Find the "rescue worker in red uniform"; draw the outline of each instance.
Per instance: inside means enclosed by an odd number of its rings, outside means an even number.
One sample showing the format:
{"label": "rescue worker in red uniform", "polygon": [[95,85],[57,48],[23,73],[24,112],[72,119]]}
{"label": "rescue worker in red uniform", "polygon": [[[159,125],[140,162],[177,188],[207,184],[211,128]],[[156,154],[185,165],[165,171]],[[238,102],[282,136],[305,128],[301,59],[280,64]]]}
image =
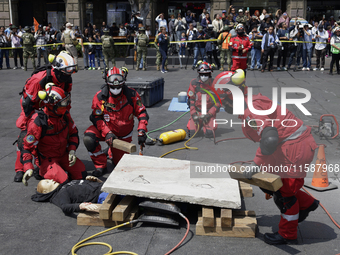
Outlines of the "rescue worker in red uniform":
{"label": "rescue worker in red uniform", "polygon": [[27,185],[27,180],[33,175],[33,166],[32,161],[33,157],[39,158],[39,173],[43,178],[53,180],[59,183],[65,182],[68,178],[66,170],[72,179],[78,180],[86,177],[85,165],[75,156],[76,149],[78,148],[79,142],[78,130],[67,109],[71,101],[70,94],[58,87],[54,86],[48,86],[45,93],[41,91],[38,95],[44,100],[45,106],[43,110],[35,113],[29,121],[27,127],[27,133],[23,140],[23,148],[22,155],[25,173],[22,180],[25,185]]}
{"label": "rescue worker in red uniform", "polygon": [[232,66],[231,71],[234,71],[238,69],[241,69],[245,71],[247,68],[247,57],[248,51],[250,51],[252,46],[248,36],[245,35],[245,30],[243,25],[242,24],[238,24],[236,28],[237,36],[230,39],[230,41],[229,45],[232,51]]}
{"label": "rescue worker in red uniform", "polygon": [[[273,192],[262,189],[267,194],[273,195],[274,201],[281,212],[281,219],[279,225],[279,231],[275,233],[265,233],[264,238],[266,243],[274,245],[290,243],[297,243],[297,227],[299,222],[301,222],[308,216],[309,212],[314,211],[320,202],[301,190],[306,174],[306,165],[309,165],[313,159],[315,150],[317,146],[311,132],[311,127],[303,125],[303,121],[294,116],[292,112],[286,110],[285,115],[281,115],[281,106],[278,105],[276,110],[271,114],[263,116],[252,113],[249,109],[247,96],[245,98],[245,108],[244,114],[238,117],[243,120],[242,130],[245,136],[249,139],[260,144],[253,161],[257,165],[244,172],[245,177],[251,179],[252,175],[259,171],[265,171],[277,174],[282,178],[283,185],[277,192]],[[252,97],[252,103],[255,109],[260,110],[266,110],[270,109],[272,105],[272,101],[268,98],[260,94]],[[232,103],[232,95],[228,100],[224,102],[226,111],[232,113],[233,108]]]}
{"label": "rescue worker in red uniform", "polygon": [[49,83],[61,88],[67,92],[70,92],[72,88],[72,79],[71,74],[75,72],[76,65],[73,59],[67,52],[63,51],[57,56],[50,55],[48,59],[52,61],[52,66],[48,66],[45,70],[40,71],[36,70],[31,77],[27,80],[22,92],[22,96],[20,100],[21,112],[19,117],[16,122],[16,125],[21,131],[18,138],[17,157],[15,164],[15,170],[16,174],[14,178],[14,182],[21,182],[24,174],[24,171],[21,154],[23,143],[23,139],[27,132],[27,125],[29,120],[36,111],[43,107],[44,103],[38,98],[38,92],[45,89],[45,86]]}
{"label": "rescue worker in red uniform", "polygon": [[[196,133],[198,126],[203,129],[205,137],[210,138],[214,137],[214,132],[217,128],[217,125],[214,125],[214,120],[216,117],[216,113],[219,112],[220,104],[218,100],[215,95],[213,95],[212,79],[211,75],[213,70],[210,64],[206,62],[203,62],[199,64],[197,71],[199,75],[196,79],[191,80],[189,88],[187,93],[191,116],[188,122],[187,127],[190,134]],[[202,114],[202,95],[206,95],[206,114]]]}
{"label": "rescue worker in red uniform", "polygon": [[147,126],[149,117],[145,107],[142,103],[139,94],[133,89],[125,86],[126,77],[128,70],[125,68],[119,69],[115,67],[107,71],[106,78],[106,83],[101,90],[97,92],[92,101],[92,113],[89,118],[93,124],[85,131],[84,138],[84,143],[88,151],[96,169],[91,175],[99,177],[107,172],[107,157],[105,153],[101,148],[100,141],[105,141],[109,147],[108,155],[112,157],[115,166],[126,152],[111,147],[114,139],[119,139],[131,143],[134,124],[134,115],[139,119],[138,129],[138,144],[144,146],[146,138]]}

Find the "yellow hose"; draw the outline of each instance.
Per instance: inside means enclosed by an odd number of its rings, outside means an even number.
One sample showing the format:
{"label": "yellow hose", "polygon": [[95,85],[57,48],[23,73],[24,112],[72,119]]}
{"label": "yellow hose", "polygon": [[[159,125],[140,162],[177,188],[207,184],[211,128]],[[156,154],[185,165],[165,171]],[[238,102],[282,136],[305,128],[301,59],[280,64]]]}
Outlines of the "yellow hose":
{"label": "yellow hose", "polygon": [[165,153],[165,154],[162,155],[158,158],[161,158],[167,155],[176,151],[182,150],[185,149],[198,150],[198,148],[196,147],[191,147],[187,146],[187,143],[193,138],[194,138],[197,133],[198,133],[199,129],[199,125],[198,123],[197,129],[193,136],[184,143],[184,147],[178,148]]}
{"label": "yellow hose", "polygon": [[121,254],[125,254],[138,255],[138,254],[133,252],[127,251],[122,251],[112,252],[112,246],[106,243],[102,242],[93,242],[82,244],[85,242],[93,238],[110,231],[123,226],[137,222],[137,220],[132,220],[134,221],[127,222],[111,228],[98,233],[87,238],[79,242],[75,245],[73,247],[71,251],[72,253],[72,255],[78,255],[74,252],[79,249],[86,246],[91,245],[100,245],[107,246],[109,249],[108,253],[105,253],[105,255]]}

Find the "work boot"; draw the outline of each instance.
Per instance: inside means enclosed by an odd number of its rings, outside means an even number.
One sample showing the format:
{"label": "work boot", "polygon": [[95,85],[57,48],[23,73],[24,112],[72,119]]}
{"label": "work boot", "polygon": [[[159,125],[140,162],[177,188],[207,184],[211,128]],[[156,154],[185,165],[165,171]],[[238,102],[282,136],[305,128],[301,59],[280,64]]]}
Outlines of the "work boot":
{"label": "work boot", "polygon": [[139,67],[136,67],[135,70],[138,71],[139,71]]}
{"label": "work boot", "polygon": [[157,65],[157,71],[160,71],[160,67],[161,66]]}
{"label": "work boot", "polygon": [[141,69],[144,71],[146,71],[146,68],[144,67]]}
{"label": "work boot", "polygon": [[164,66],[164,68],[167,72],[168,70],[167,66]]}
{"label": "work boot", "polygon": [[223,71],[224,71],[224,69],[222,65],[220,69],[218,70]]}
{"label": "work boot", "polygon": [[24,66],[24,70],[27,71],[27,66]]}
{"label": "work boot", "polygon": [[304,210],[300,210],[299,213],[299,219],[298,221],[299,223],[305,220],[308,216],[309,212],[313,211],[317,209],[319,205],[319,201],[315,199],[311,206]]}
{"label": "work boot", "polygon": [[100,168],[96,169],[95,171],[93,171],[91,175],[96,177],[100,177],[105,174],[107,173],[107,168]]}
{"label": "work boot", "polygon": [[24,172],[22,171],[17,171],[14,178],[14,182],[22,182],[22,179],[24,175]]}
{"label": "work boot", "polygon": [[289,244],[296,244],[298,243],[297,239],[286,239],[283,237],[277,232],[273,233],[265,233],[264,236],[264,241],[268,244],[272,245]]}

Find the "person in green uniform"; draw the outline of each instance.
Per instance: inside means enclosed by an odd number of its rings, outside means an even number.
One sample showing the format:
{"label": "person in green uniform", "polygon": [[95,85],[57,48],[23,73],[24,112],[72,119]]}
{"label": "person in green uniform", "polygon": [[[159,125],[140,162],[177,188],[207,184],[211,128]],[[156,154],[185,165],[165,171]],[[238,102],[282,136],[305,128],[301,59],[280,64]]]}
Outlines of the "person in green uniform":
{"label": "person in green uniform", "polygon": [[31,31],[31,28],[28,26],[27,25],[24,29],[25,33],[22,35],[23,47],[24,66],[24,70],[27,71],[27,65],[29,56],[30,57],[32,62],[33,67],[34,71],[36,69],[35,60],[35,53],[34,48],[35,40],[33,34],[29,31]]}
{"label": "person in green uniform", "polygon": [[139,29],[139,33],[137,37],[136,43],[137,47],[137,61],[136,72],[137,70],[138,72],[141,60],[142,56],[143,58],[143,69],[141,70],[145,71],[146,70],[146,66],[147,48],[149,43],[149,39],[147,35],[145,33],[145,29],[144,27],[140,27]]}
{"label": "person in green uniform", "polygon": [[109,29],[106,28],[103,30],[104,34],[105,35],[101,36],[102,45],[102,49],[104,57],[105,62],[106,64],[106,68],[110,69],[109,68],[109,62],[111,59],[113,67],[115,67],[114,45],[114,41],[112,37],[109,34]]}

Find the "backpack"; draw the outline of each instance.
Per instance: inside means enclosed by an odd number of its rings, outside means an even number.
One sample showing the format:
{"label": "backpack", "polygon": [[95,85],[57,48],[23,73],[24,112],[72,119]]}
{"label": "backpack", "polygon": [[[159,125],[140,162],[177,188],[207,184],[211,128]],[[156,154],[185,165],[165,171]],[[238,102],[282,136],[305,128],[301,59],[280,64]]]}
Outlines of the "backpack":
{"label": "backpack", "polygon": [[104,48],[110,48],[111,47],[110,38],[108,37],[104,37],[103,40],[102,44]]}
{"label": "backpack", "polygon": [[31,36],[30,38],[29,34],[26,33],[22,36],[23,40],[23,45],[33,45],[31,41]]}

